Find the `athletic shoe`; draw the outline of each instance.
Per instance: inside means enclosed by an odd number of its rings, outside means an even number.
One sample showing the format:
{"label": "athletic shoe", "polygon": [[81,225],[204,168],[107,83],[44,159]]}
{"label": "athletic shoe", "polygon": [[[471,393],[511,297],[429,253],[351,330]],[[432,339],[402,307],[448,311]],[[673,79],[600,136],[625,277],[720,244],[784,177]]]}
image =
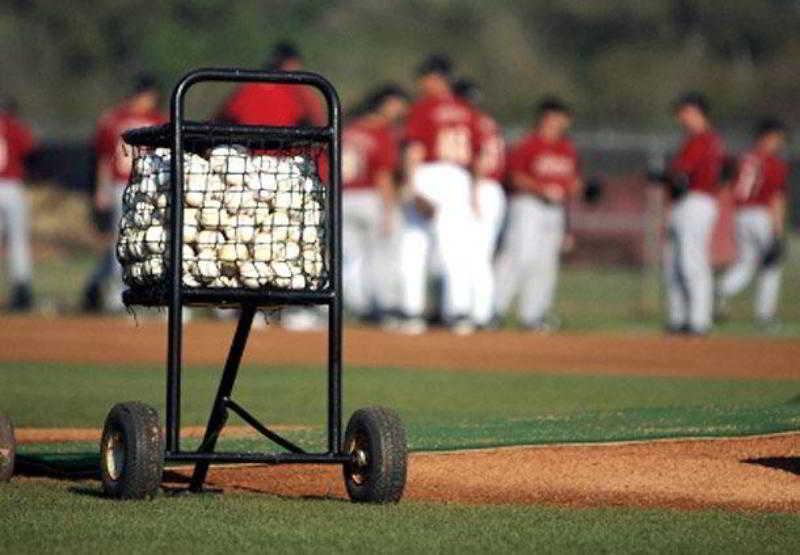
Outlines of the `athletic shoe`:
{"label": "athletic shoe", "polygon": [[19,283],[13,287],[8,307],[11,312],[27,312],[31,310],[33,306],[33,296],[31,286],[26,283]]}
{"label": "athletic shoe", "polygon": [[421,335],[427,331],[427,324],[423,318],[405,318],[400,321],[398,326],[394,331],[401,334],[408,335]]}
{"label": "athletic shoe", "polygon": [[474,334],[476,327],[472,321],[466,318],[461,318],[453,322],[449,327],[450,331],[455,335],[463,336]]}
{"label": "athletic shoe", "polygon": [[102,298],[100,285],[96,283],[90,283],[83,292],[81,308],[82,312],[89,313],[98,313],[102,311]]}
{"label": "athletic shoe", "polygon": [[324,329],[325,325],[321,313],[313,309],[293,309],[284,311],[281,317],[281,324],[284,329],[291,331],[303,332],[304,331],[318,331]]}

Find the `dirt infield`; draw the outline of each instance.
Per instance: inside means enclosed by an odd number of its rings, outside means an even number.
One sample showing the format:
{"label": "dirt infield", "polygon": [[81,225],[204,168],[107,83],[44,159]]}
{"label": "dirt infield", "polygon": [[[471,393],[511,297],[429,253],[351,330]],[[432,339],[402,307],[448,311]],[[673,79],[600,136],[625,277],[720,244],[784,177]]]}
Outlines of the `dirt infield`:
{"label": "dirt infield", "polygon": [[[738,439],[662,441],[611,445],[576,445],[508,448],[452,453],[421,453],[412,455],[407,498],[435,502],[514,504],[543,503],[579,507],[611,506],[738,509],[800,512],[800,434]],[[800,379],[800,342],[794,339],[670,338],[657,335],[567,334],[544,336],[513,332],[486,333],[464,338],[436,331],[420,337],[405,337],[364,329],[347,330],[344,356],[347,365],[461,370],[754,378],[761,379]],[[135,326],[129,319],[79,319],[49,320],[7,317],[0,339],[0,360],[7,362],[93,363],[102,364],[163,364],[166,336],[164,322],[144,321]],[[328,467],[262,467],[216,468],[210,475],[211,486],[289,496],[345,497],[339,470]],[[324,333],[291,333],[273,327],[253,334],[247,353],[247,364],[308,365],[324,361],[325,337]],[[185,341],[185,359],[190,364],[222,364],[233,329],[232,323],[199,322],[188,325]],[[98,429],[72,430],[20,430],[21,441],[97,440]],[[169,471],[168,480],[185,481],[186,471]]]}
{"label": "dirt infield", "polygon": [[[768,379],[800,378],[800,341],[793,339],[710,338],[692,339],[656,335],[570,334],[541,335],[519,332],[495,332],[460,338],[437,331],[416,338],[356,328],[345,333],[345,362],[350,365],[391,367],[517,371],[570,372],[672,376],[732,377]],[[137,325],[129,318],[105,319],[70,319],[4,318],[4,328],[0,338],[0,360],[7,362],[54,362],[124,364],[140,363],[163,364],[167,335],[162,321],[144,320]],[[322,333],[292,333],[272,327],[253,333],[246,356],[246,363],[278,365],[315,365],[324,359],[326,336]],[[233,332],[233,323],[204,321],[188,324],[185,339],[185,360],[191,364],[221,364]]]}
{"label": "dirt infield", "polygon": [[[800,434],[737,439],[663,441],[610,445],[581,445],[509,448],[451,453],[412,454],[406,499],[427,501],[478,504],[529,504],[538,503],[578,507],[622,506],[691,509],[712,508],[800,513]],[[258,492],[291,497],[319,497],[346,498],[339,469],[329,467],[250,467],[212,469],[208,484],[228,490]],[[191,471],[168,472],[171,483],[184,483]]]}

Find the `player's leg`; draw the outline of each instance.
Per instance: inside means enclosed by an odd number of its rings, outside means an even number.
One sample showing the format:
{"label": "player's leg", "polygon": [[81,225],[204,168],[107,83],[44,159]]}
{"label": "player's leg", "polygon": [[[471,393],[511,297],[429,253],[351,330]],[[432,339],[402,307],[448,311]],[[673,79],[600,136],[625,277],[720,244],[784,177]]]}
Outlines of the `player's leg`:
{"label": "player's leg", "polygon": [[754,313],[758,322],[765,325],[774,323],[777,311],[782,277],[782,266],[780,262],[767,266],[763,265],[764,252],[765,254],[774,240],[774,235],[772,223],[765,209],[758,219],[754,219],[753,225],[754,229],[754,234],[757,238],[758,255],[756,263],[759,269],[754,300]]}
{"label": "player's leg", "polygon": [[669,226],[667,240],[664,247],[663,266],[666,295],[666,301],[668,316],[668,330],[675,332],[683,331],[688,325],[688,296],[685,277],[682,273],[681,261],[682,257],[680,236],[683,232],[683,219],[681,211],[683,207],[679,202],[673,207],[669,217]]}
{"label": "player's leg", "polygon": [[[399,282],[398,276],[398,261],[399,255],[397,246],[398,226],[398,214],[394,211],[388,215],[384,214],[383,204],[378,195],[372,195],[370,223],[368,238],[368,246],[366,276],[370,298],[373,300],[378,317],[382,320],[395,312],[398,307]],[[389,231],[385,227],[384,218],[388,218],[391,222]]]}
{"label": "player's leg", "polygon": [[425,330],[424,314],[426,297],[427,264],[430,247],[430,238],[429,223],[416,210],[412,205],[404,206],[402,228],[400,234],[400,243],[399,272],[401,284],[400,307],[404,321],[400,331],[411,333],[418,333]]}
{"label": "player's leg", "polygon": [[473,251],[476,217],[470,205],[471,178],[466,171],[459,167],[447,165],[438,165],[436,180],[446,197],[441,201],[433,222],[434,240],[443,269],[443,315],[446,323],[459,333],[472,331],[471,317],[472,313],[472,287]]}
{"label": "player's leg", "polygon": [[123,215],[122,210],[125,185],[119,182],[114,188],[112,201],[113,217],[113,226],[112,239],[106,255],[108,267],[108,284],[105,299],[105,305],[111,312],[121,312],[125,309],[122,299],[122,293],[124,285],[122,279],[122,267],[116,256],[116,245],[119,235],[119,225]]}
{"label": "player's leg", "polygon": [[735,220],[737,253],[736,260],[724,274],[719,285],[719,302],[721,306],[726,305],[729,299],[744,290],[751,281],[758,270],[761,253],[758,230],[759,222],[758,214],[746,209],[736,214]]}
{"label": "player's leg", "polygon": [[343,251],[342,268],[343,280],[346,284],[344,300],[345,307],[354,314],[360,317],[366,315],[369,309],[369,297],[366,280],[366,264],[368,233],[368,213],[367,198],[365,192],[344,192],[342,200],[342,229]]}
{"label": "player's leg", "polygon": [[505,208],[505,198],[499,184],[493,181],[485,180],[479,184],[478,192],[480,215],[477,219],[474,255],[473,286],[473,312],[472,316],[475,323],[480,326],[487,326],[493,317],[495,290],[494,273],[493,269],[496,244]]}
{"label": "player's leg", "polygon": [[713,276],[710,256],[712,231],[717,217],[716,201],[708,195],[690,193],[687,199],[687,219],[685,223],[685,231],[679,235],[681,254],[680,260],[681,272],[685,278],[689,302],[689,324],[692,332],[703,333],[709,331],[712,323],[713,303]]}
{"label": "player's leg", "polygon": [[511,198],[508,209],[508,223],[503,238],[503,243],[495,265],[495,311],[497,315],[506,315],[510,307],[520,288],[535,255],[536,243],[531,239],[536,237],[537,213],[535,202],[531,197],[519,195]]}
{"label": "player's leg", "polygon": [[8,180],[0,185],[0,208],[4,222],[8,243],[8,272],[12,286],[9,304],[9,309],[23,311],[31,308],[33,302],[32,285],[32,262],[30,246],[30,204],[20,181]]}
{"label": "player's leg", "polygon": [[563,210],[559,207],[542,205],[539,217],[540,226],[536,235],[537,239],[536,253],[524,285],[520,300],[520,313],[523,326],[533,329],[547,329],[546,318],[554,303],[562,242],[564,237],[564,221]]}

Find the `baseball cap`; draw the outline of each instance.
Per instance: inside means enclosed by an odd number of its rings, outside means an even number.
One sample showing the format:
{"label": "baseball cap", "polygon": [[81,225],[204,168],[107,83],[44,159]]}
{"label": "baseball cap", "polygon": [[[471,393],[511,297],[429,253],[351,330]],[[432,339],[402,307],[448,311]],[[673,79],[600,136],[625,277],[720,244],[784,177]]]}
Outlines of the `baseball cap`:
{"label": "baseball cap", "polygon": [[687,106],[692,106],[698,109],[705,115],[709,115],[711,109],[707,96],[698,91],[691,91],[683,94],[674,102],[673,107],[675,111]]}
{"label": "baseball cap", "polygon": [[269,68],[276,69],[281,67],[286,61],[294,59],[302,60],[302,55],[299,48],[294,42],[288,41],[280,41],[274,45],[270,53],[268,61],[265,65]]}
{"label": "baseball cap", "polygon": [[153,74],[149,72],[140,72],[135,75],[133,81],[132,92],[135,94],[139,94],[148,91],[157,90],[159,87],[159,83],[157,77]]}
{"label": "baseball cap", "polygon": [[767,116],[758,121],[755,127],[755,137],[761,137],[770,133],[787,133],[787,127],[785,123],[777,117],[771,116]]}
{"label": "baseball cap", "polygon": [[400,86],[394,83],[385,83],[372,91],[366,98],[365,107],[367,111],[371,112],[379,108],[388,98],[395,97],[407,100],[410,98],[409,94]]}
{"label": "baseball cap", "polygon": [[423,60],[418,66],[416,72],[417,76],[423,76],[433,74],[438,74],[447,77],[449,77],[452,71],[453,64],[451,59],[447,55],[441,54],[432,54]]}
{"label": "baseball cap", "polygon": [[571,115],[572,111],[571,107],[564,101],[558,97],[554,96],[546,96],[539,100],[536,106],[536,112],[539,117],[546,113],[555,112]]}
{"label": "baseball cap", "polygon": [[457,79],[453,85],[453,91],[455,95],[474,104],[478,104],[480,101],[482,96],[482,92],[476,81],[467,77],[464,77]]}

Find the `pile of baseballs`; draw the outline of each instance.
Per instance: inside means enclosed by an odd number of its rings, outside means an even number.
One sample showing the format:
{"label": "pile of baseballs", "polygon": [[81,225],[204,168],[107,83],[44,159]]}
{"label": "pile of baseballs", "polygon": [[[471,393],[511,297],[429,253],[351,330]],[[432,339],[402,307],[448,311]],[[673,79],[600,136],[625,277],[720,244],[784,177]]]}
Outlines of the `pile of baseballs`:
{"label": "pile of baseballs", "polygon": [[[325,279],[323,188],[313,162],[304,156],[251,155],[246,149],[236,146],[218,146],[207,152],[205,157],[187,152],[184,156],[183,284],[188,287],[313,289],[319,287]],[[165,276],[169,234],[170,151],[164,148],[134,158],[132,174],[123,197],[123,214],[117,246],[117,256],[123,266],[125,283],[132,286],[160,284]]]}

